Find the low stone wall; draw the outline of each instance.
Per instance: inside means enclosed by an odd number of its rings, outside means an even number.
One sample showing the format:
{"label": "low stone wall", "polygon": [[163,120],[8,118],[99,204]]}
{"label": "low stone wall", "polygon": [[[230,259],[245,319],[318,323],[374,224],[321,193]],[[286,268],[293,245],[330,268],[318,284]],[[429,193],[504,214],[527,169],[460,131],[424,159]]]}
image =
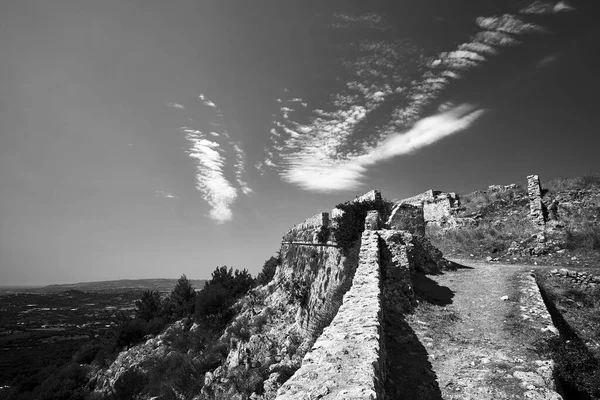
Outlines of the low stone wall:
{"label": "low stone wall", "polygon": [[359,261],[351,289],[345,294],[343,304],[329,326],[323,332],[304,359],[301,367],[278,391],[277,400],[306,399],[383,399],[384,371],[381,324],[382,318],[379,236],[376,231],[366,231],[362,234]]}
{"label": "low stone wall", "polygon": [[559,277],[572,284],[579,286],[583,289],[594,289],[600,286],[600,276],[596,276],[592,274],[585,272],[580,272],[563,268],[559,269],[554,269],[550,271],[550,274],[554,276]]}

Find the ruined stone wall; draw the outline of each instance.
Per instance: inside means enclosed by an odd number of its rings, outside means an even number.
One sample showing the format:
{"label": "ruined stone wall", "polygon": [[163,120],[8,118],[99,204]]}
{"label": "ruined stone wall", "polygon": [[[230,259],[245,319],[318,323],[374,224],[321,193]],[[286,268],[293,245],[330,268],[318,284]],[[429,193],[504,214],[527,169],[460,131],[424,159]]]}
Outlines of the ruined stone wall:
{"label": "ruined stone wall", "polygon": [[395,205],[386,223],[387,227],[394,230],[404,230],[416,235],[423,236],[425,235],[425,228],[424,209],[422,203],[417,205],[400,203]]}
{"label": "ruined stone wall", "polygon": [[307,219],[301,223],[296,225],[284,235],[283,240],[289,242],[291,241],[296,242],[325,243],[330,239],[326,230],[330,224],[329,214],[325,212],[321,212]]}
{"label": "ruined stone wall", "polygon": [[531,175],[527,177],[527,186],[530,208],[530,216],[533,222],[537,225],[542,227],[545,225],[544,210],[544,206],[542,200],[542,196],[540,180],[538,175]]}
{"label": "ruined stone wall", "polygon": [[460,206],[460,200],[458,195],[453,192],[444,192],[433,190],[429,190],[423,193],[400,201],[398,204],[409,204],[423,207],[424,219],[426,223],[440,224],[451,218],[456,209]]}
{"label": "ruined stone wall", "polygon": [[343,303],[334,319],[317,340],[309,353],[305,356],[301,367],[279,390],[276,398],[280,400],[303,399],[382,399],[384,379],[384,353],[382,349],[382,334],[381,330],[382,318],[379,236],[376,231],[366,231],[362,234],[359,262],[351,289],[345,294]]}

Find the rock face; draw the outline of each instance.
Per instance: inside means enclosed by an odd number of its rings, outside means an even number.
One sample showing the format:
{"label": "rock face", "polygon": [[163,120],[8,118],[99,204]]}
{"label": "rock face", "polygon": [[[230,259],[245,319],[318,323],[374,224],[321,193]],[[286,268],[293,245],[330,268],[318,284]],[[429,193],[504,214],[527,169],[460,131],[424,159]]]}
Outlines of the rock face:
{"label": "rock face", "polygon": [[304,359],[301,367],[278,391],[277,400],[320,398],[325,399],[372,399],[383,398],[383,386],[384,380],[382,367],[381,334],[382,311],[380,290],[379,237],[375,231],[366,231],[362,234],[359,263],[352,287],[344,297],[344,302],[334,319],[315,343]]}

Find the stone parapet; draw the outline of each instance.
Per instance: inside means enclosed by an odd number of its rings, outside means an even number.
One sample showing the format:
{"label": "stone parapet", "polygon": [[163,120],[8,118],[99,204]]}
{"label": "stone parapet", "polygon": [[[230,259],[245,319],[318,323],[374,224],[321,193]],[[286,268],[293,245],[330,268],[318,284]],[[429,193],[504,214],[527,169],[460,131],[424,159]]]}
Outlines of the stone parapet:
{"label": "stone parapet", "polygon": [[379,236],[376,231],[365,231],[362,235],[359,262],[350,290],[344,295],[343,303],[331,323],[324,331],[304,358],[301,367],[278,391],[277,400],[306,399],[383,399],[384,365],[382,346],[382,317]]}

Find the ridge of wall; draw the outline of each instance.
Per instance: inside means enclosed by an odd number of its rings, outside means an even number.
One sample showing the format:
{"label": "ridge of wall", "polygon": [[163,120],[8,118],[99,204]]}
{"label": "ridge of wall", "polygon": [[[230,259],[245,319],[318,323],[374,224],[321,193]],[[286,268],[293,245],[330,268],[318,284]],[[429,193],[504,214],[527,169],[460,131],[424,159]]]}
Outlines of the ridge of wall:
{"label": "ridge of wall", "polygon": [[300,368],[278,391],[277,400],[285,400],[310,398],[331,399],[379,399],[383,398],[385,372],[382,347],[382,320],[381,283],[379,236],[377,232],[367,230],[362,233],[359,261],[352,286],[344,296],[343,303],[328,327],[326,327],[304,359]]}

